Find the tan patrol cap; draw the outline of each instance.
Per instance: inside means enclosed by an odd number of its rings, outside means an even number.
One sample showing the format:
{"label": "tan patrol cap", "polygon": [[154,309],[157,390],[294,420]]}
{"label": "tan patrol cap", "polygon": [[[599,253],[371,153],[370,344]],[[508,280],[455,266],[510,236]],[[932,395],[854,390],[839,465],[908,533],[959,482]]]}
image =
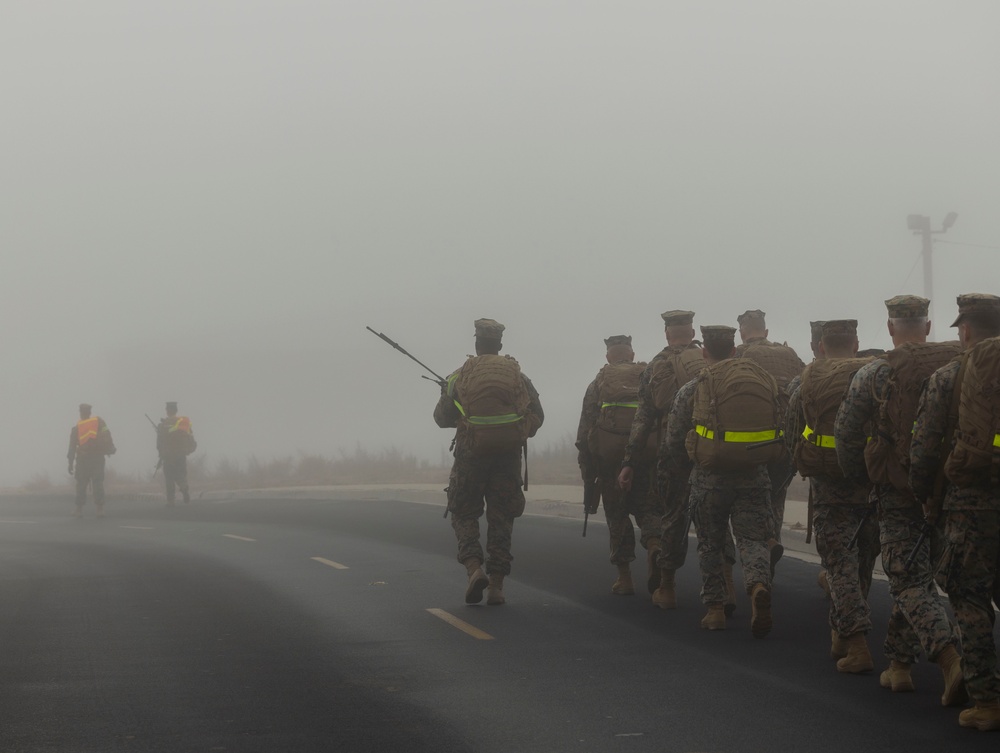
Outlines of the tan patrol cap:
{"label": "tan patrol cap", "polygon": [[822,336],[823,332],[822,333],[823,326],[826,322],[822,320],[810,321],[811,339],[813,343],[819,342]]}
{"label": "tan patrol cap", "polygon": [[885,305],[887,309],[889,317],[895,319],[917,318],[924,317],[928,315],[930,301],[928,299],[914,295],[899,295],[885,301]]}
{"label": "tan patrol cap", "polygon": [[660,314],[665,326],[691,325],[695,315],[693,311],[681,310],[670,310]]}
{"label": "tan patrol cap", "polygon": [[730,326],[724,325],[708,325],[700,327],[703,341],[706,342],[733,341],[736,333],[736,329]]}
{"label": "tan patrol cap", "polygon": [[737,321],[741,326],[745,323],[752,321],[758,321],[763,324],[765,320],[765,312],[759,310],[748,310],[737,317]]}
{"label": "tan patrol cap", "polygon": [[965,315],[977,311],[1000,311],[1000,297],[991,294],[973,293],[959,295],[957,298],[959,313],[957,319],[949,326],[956,327],[960,323]]}
{"label": "tan patrol cap", "polygon": [[481,319],[477,319],[474,324],[475,328],[475,336],[480,339],[497,340],[501,340],[503,331],[505,330],[505,326],[492,319],[485,318]]}
{"label": "tan patrol cap", "polygon": [[625,335],[613,335],[603,341],[608,349],[617,346],[621,346],[623,345],[631,347],[632,340],[631,336]]}
{"label": "tan patrol cap", "polygon": [[825,337],[829,335],[857,335],[857,320],[830,320],[823,323],[822,330],[822,336]]}

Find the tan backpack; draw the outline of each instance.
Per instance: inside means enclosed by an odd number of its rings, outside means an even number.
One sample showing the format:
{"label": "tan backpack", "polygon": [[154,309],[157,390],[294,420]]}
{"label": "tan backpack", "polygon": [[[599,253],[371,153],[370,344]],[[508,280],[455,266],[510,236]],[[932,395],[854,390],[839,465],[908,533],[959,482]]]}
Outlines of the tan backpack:
{"label": "tan backpack", "polygon": [[961,350],[958,342],[938,343],[906,343],[885,354],[890,370],[883,394],[874,396],[878,405],[873,434],[864,451],[864,455],[870,479],[877,483],[888,483],[902,491],[909,490],[909,454],[918,403],[926,380],[932,373],[960,354]]}
{"label": "tan backpack", "polygon": [[619,467],[623,458],[638,404],[639,380],[647,365],[643,363],[606,364],[596,376],[597,393],[601,408],[597,422],[588,435],[588,446],[591,455],[604,467]]}
{"label": "tan backpack", "polygon": [[958,421],[954,436],[955,444],[945,463],[945,473],[949,480],[960,488],[1000,483],[1000,338],[995,337],[981,341],[963,355],[955,387],[958,399]]}
{"label": "tan backpack", "polygon": [[767,342],[754,342],[745,347],[739,355],[755,362],[774,378],[779,390],[779,399],[783,413],[788,404],[787,386],[794,377],[801,375],[805,366],[794,350],[789,345]]}
{"label": "tan backpack", "polygon": [[839,465],[834,438],[834,426],[837,413],[855,373],[863,366],[870,362],[871,358],[838,358],[816,360],[807,366],[803,372],[799,396],[805,423],[801,437],[795,437],[794,457],[796,469],[802,477],[819,476],[843,478],[843,474]]}
{"label": "tan backpack", "polygon": [[782,443],[776,442],[761,447],[760,443],[779,439],[781,435],[778,388],[774,378],[753,360],[742,358],[732,358],[706,367],[699,376],[694,398],[693,417],[694,427],[688,433],[685,444],[690,459],[706,470],[730,471],[751,470],[757,465],[781,459],[784,450]]}
{"label": "tan backpack", "polygon": [[481,456],[519,449],[527,438],[533,434],[525,419],[531,400],[516,360],[510,356],[487,354],[470,357],[457,373],[449,380],[449,392],[460,412],[459,427],[464,430],[467,445],[472,455]]}
{"label": "tan backpack", "polygon": [[674,397],[679,388],[700,374],[706,364],[701,346],[683,348],[679,353],[666,354],[654,364],[649,384],[649,389],[655,408],[664,413],[669,412]]}

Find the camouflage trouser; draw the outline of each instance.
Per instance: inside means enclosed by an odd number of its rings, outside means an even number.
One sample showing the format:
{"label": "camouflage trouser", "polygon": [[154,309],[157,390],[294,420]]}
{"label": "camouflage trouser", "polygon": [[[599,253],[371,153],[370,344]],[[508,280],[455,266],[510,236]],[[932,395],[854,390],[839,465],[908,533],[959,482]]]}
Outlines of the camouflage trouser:
{"label": "camouflage trouser", "polygon": [[[486,573],[509,574],[512,557],[510,552],[513,521],[524,512],[525,500],[521,486],[521,462],[519,452],[509,452],[480,458],[462,457],[456,458],[449,478],[448,499],[452,525],[458,542],[458,561],[463,563],[470,558],[485,560]],[[487,523],[487,549],[488,557],[484,559],[480,536],[479,520],[485,508]]]}
{"label": "camouflage trouser", "polygon": [[658,506],[658,498],[651,493],[648,472],[645,466],[633,466],[633,486],[627,495],[617,485],[617,474],[611,469],[600,469],[599,481],[606,520],[609,529],[610,547],[610,561],[614,564],[626,564],[635,560],[635,533],[631,515],[640,529],[640,541],[643,547],[648,547],[648,542],[659,537],[661,512]]}
{"label": "camouflage trouser", "polygon": [[[868,600],[874,566],[879,553],[878,527],[868,505],[816,504],[813,510],[813,525],[816,537],[816,546],[827,574],[831,595],[829,626],[845,637],[859,632],[867,634],[872,628]],[[863,520],[865,520],[853,549],[847,546]]]}
{"label": "camouflage trouser", "polygon": [[909,570],[905,569],[905,562],[912,553],[919,538],[923,515],[918,504],[905,507],[880,510],[880,536],[883,567],[888,577],[893,603],[884,650],[888,659],[913,664],[922,649],[932,661],[942,649],[958,645],[943,602],[939,599],[934,584],[931,560],[931,542],[925,539],[917,553]]}
{"label": "camouflage trouser", "polygon": [[963,510],[947,512],[945,526],[946,551],[943,569],[947,592],[961,631],[963,655],[962,663],[966,687],[972,700],[979,703],[993,702],[1000,698],[1000,671],[998,671],[997,648],[994,637],[995,613],[991,602],[1000,603],[1000,510]]}
{"label": "camouflage trouser", "polygon": [[168,501],[173,501],[175,496],[175,486],[180,488],[183,493],[188,493],[188,488],[186,462],[186,456],[169,458],[164,456],[162,465],[165,484],[166,497]]}
{"label": "camouflage trouser", "polygon": [[771,481],[771,487],[770,496],[773,520],[772,537],[780,542],[785,510],[787,492],[792,476],[794,465],[791,458],[785,458],[768,465],[768,474]]}
{"label": "camouflage trouser", "polygon": [[753,488],[709,489],[691,486],[691,502],[695,509],[694,519],[698,537],[699,564],[702,575],[702,599],[705,604],[721,604],[727,599],[727,592],[724,580],[724,561],[730,521],[743,571],[745,589],[749,595],[754,584],[761,583],[770,587],[770,557],[767,543],[773,529],[769,490]]}
{"label": "camouflage trouser", "polygon": [[96,453],[77,453],[74,476],[76,483],[76,494],[75,503],[77,507],[83,507],[86,501],[88,485],[92,488],[94,504],[99,506],[103,505],[105,498],[104,484],[105,466],[105,455]]}

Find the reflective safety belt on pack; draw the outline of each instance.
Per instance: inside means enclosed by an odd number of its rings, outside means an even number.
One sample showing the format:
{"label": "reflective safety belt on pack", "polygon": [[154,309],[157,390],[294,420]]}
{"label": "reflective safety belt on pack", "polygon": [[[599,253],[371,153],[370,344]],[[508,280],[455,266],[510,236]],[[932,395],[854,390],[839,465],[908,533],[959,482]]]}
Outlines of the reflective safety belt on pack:
{"label": "reflective safety belt on pack", "polygon": [[[764,442],[776,439],[781,435],[776,429],[771,430],[752,432],[743,432],[725,431],[723,434],[723,441],[727,442],[742,443],[751,443]],[[702,425],[695,425],[695,432],[699,435],[710,440],[715,440],[715,432]]]}
{"label": "reflective safety belt on pack", "polygon": [[995,434],[993,441],[993,447],[997,447],[1000,448],[1000,434]]}
{"label": "reflective safety belt on pack", "polygon": [[613,407],[638,408],[638,403],[624,403],[614,402],[612,403],[602,403],[601,408],[602,410],[606,408]]}
{"label": "reflective safety belt on pack", "polygon": [[507,414],[495,416],[468,416],[463,407],[454,397],[454,384],[458,374],[457,372],[448,378],[447,394],[452,397],[454,403],[459,412],[470,424],[480,426],[492,426],[512,424],[517,422],[523,420],[523,416],[516,414]]}
{"label": "reflective safety belt on pack", "polygon": [[806,425],[802,433],[802,437],[809,443],[819,447],[828,448],[832,449],[836,447],[835,437],[832,435],[817,435],[812,428]]}

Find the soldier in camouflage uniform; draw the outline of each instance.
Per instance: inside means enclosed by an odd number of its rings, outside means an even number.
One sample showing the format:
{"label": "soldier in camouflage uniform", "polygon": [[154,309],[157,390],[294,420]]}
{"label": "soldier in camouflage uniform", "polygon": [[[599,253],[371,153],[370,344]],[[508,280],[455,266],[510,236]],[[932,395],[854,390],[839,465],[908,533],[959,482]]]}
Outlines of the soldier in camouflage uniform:
{"label": "soldier in camouflage uniform", "polygon": [[[875,562],[879,552],[878,530],[869,503],[871,484],[867,478],[844,478],[839,472],[809,474],[811,514],[817,549],[824,567],[831,598],[829,621],[831,632],[831,655],[837,662],[838,672],[862,673],[873,669],[873,662],[865,637],[872,628],[868,598]],[[849,359],[853,361],[858,345],[856,320],[835,320],[822,323],[816,359],[804,372],[790,398],[785,434],[791,443],[807,441],[821,448],[830,448],[829,437],[818,436],[808,425],[803,407],[803,399],[816,399],[815,392],[832,371],[816,361]],[[849,379],[849,373],[842,372],[840,379]]]}
{"label": "soldier in camouflage uniform", "polygon": [[[962,711],[959,718],[960,725],[986,730],[1000,730],[1000,680],[994,636],[995,614],[991,601],[1000,603],[1000,490],[986,480],[981,484],[961,488],[947,481],[942,469],[957,423],[957,395],[960,360],[954,360],[934,373],[929,379],[918,409],[911,448],[910,482],[917,499],[921,501],[930,524],[938,523],[938,504],[943,508],[944,528],[947,547],[941,574],[961,632],[965,686],[976,707]],[[983,339],[1000,336],[1000,297],[986,294],[967,294],[958,297],[959,315],[952,326],[957,326],[963,347],[967,352]]]}
{"label": "soldier in camouflage uniform", "polygon": [[105,497],[104,483],[105,471],[105,457],[116,452],[110,431],[103,419],[92,415],[92,406],[83,402],[79,407],[80,420],[71,428],[68,453],[68,473],[75,475],[76,487],[75,508],[74,517],[81,517],[86,500],[88,486],[91,487],[97,516],[103,518]]}
{"label": "soldier in camouflage uniform", "polygon": [[[770,563],[767,543],[773,523],[770,501],[770,482],[765,464],[758,464],[753,471],[710,471],[694,463],[690,475],[690,503],[697,532],[699,563],[702,575],[702,599],[708,610],[701,623],[704,629],[721,630],[727,628],[724,604],[728,597],[725,577],[725,545],[731,525],[742,567],[746,592],[751,596],[752,608],[751,629],[754,637],[763,638],[772,627],[770,581]],[[679,389],[669,414],[662,450],[669,458],[679,460],[688,457],[685,441],[689,433],[694,431],[694,402],[700,378],[695,378]],[[709,367],[735,356],[735,328],[718,325],[701,327],[704,344],[704,357]]]}
{"label": "soldier in camouflage uniform", "polygon": [[[805,366],[791,347],[769,341],[764,312],[758,309],[746,311],[737,317],[741,342],[737,349],[736,357],[748,357],[756,361],[774,377],[783,396],[790,394],[787,390],[791,380],[800,374]],[[771,496],[774,530],[768,543],[772,569],[785,551],[780,543],[788,487],[794,475],[794,465],[788,455],[769,464],[768,471],[771,482]]]}
{"label": "soldier in camouflage uniform", "polygon": [[[648,485],[636,484],[627,495],[618,483],[621,459],[620,452],[613,464],[593,454],[591,438],[597,427],[603,409],[598,381],[596,377],[586,388],[577,435],[578,461],[583,479],[587,484],[597,480],[610,538],[610,560],[618,569],[619,575],[612,587],[612,592],[621,595],[635,594],[629,565],[635,558],[635,533],[631,515],[640,529],[640,541],[647,549],[652,541],[659,545],[660,516],[655,504],[650,502]],[[616,335],[604,340],[607,349],[606,358],[609,365],[632,364],[634,359],[630,336]],[[636,364],[635,369],[641,369],[644,364]]]}
{"label": "soldier in camouflage uniform", "polygon": [[[905,563],[918,542],[923,521],[921,506],[910,490],[902,491],[891,483],[873,478],[879,516],[881,552],[884,570],[888,576],[893,603],[884,650],[891,664],[880,676],[880,684],[894,692],[906,692],[914,689],[910,668],[923,648],[929,658],[941,666],[945,689],[942,702],[945,706],[965,702],[956,638],[944,606],[934,588],[929,547],[922,547],[908,569]],[[889,362],[884,358],[878,358],[857,372],[837,415],[835,433],[838,461],[846,477],[863,481],[866,477],[865,448],[870,436],[893,437],[894,427],[879,425],[879,396],[884,396],[891,376]],[[887,300],[888,330],[896,349],[906,343],[924,343],[931,327],[927,318],[929,301],[918,296],[904,295]]]}
{"label": "soldier in camouflage uniform", "polygon": [[[509,574],[512,557],[510,552],[513,521],[524,512],[525,500],[521,486],[521,459],[520,448],[487,455],[473,455],[461,408],[462,385],[456,382],[459,371],[449,377],[434,411],[434,421],[442,428],[457,428],[454,445],[455,458],[449,479],[448,505],[458,544],[458,560],[467,568],[468,580],[465,597],[466,603],[479,603],[488,585],[487,603],[492,605],[504,604],[503,583],[505,575]],[[480,319],[475,322],[475,346],[477,356],[499,355],[504,326],[491,319]],[[520,374],[530,399],[526,415],[520,419],[524,421],[527,436],[532,437],[545,419],[537,392],[528,378]],[[485,508],[487,522],[487,557],[483,571],[484,556],[480,538],[479,520]]]}

